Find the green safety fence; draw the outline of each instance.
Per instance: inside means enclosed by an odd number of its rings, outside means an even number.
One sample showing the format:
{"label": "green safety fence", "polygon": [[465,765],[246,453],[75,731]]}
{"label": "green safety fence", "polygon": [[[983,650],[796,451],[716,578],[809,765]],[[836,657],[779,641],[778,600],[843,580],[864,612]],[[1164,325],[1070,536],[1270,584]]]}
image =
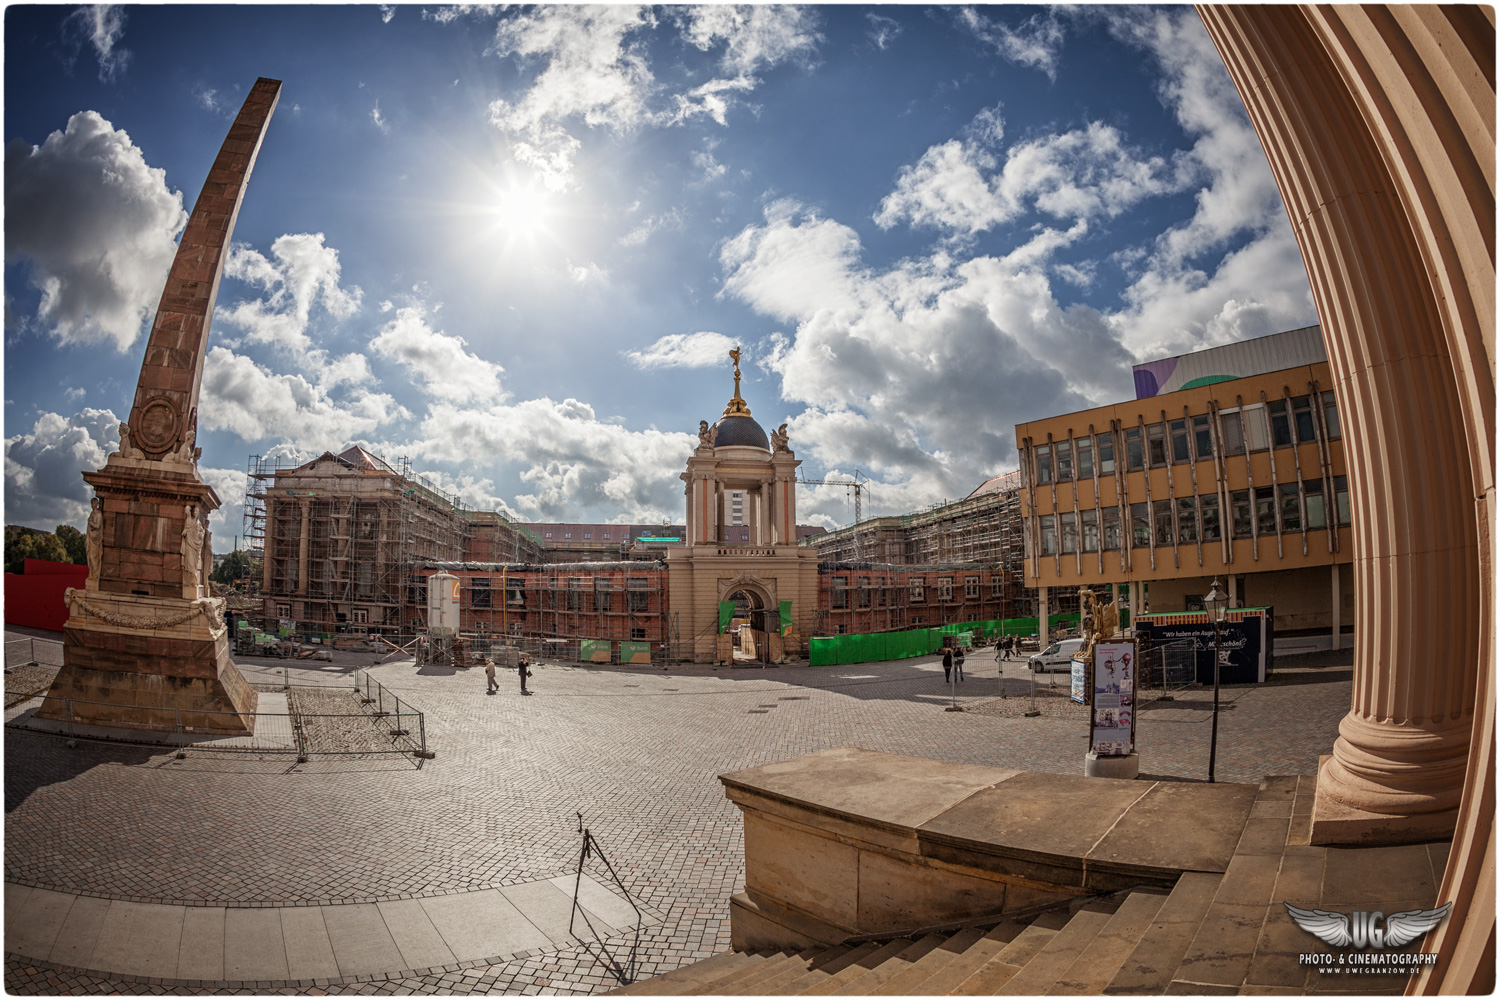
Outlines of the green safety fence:
{"label": "green safety fence", "polygon": [[641,641],[620,641],[619,646],[619,663],[651,663],[650,643]]}
{"label": "green safety fence", "polygon": [[607,663],[611,661],[611,642],[607,640],[579,640],[579,661],[584,662],[598,662]]}
{"label": "green safety fence", "polygon": [[[945,637],[954,635],[960,645],[972,646],[976,637],[991,638],[998,635],[1032,635],[1038,633],[1038,617],[952,623],[930,628],[893,632],[814,637],[809,638],[810,665],[844,665],[929,655],[941,648]],[[1048,616],[1051,628],[1076,627],[1080,618],[1079,613],[1056,613]]]}
{"label": "green safety fence", "polygon": [[734,601],[721,601],[719,604],[719,623],[718,630],[721,634],[728,629],[734,616],[736,605]]}
{"label": "green safety fence", "polygon": [[793,623],[791,612],[792,601],[779,601],[780,623],[780,632],[784,636],[787,630]]}

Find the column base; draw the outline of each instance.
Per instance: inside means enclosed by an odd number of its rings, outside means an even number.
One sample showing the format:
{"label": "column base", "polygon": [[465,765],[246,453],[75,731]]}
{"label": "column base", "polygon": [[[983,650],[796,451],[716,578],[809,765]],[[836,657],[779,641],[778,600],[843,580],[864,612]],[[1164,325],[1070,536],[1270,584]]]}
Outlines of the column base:
{"label": "column base", "polygon": [[1458,808],[1416,815],[1394,815],[1371,812],[1337,801],[1324,792],[1326,775],[1333,760],[1332,755],[1322,755],[1319,764],[1319,779],[1313,807],[1310,841],[1315,846],[1342,845],[1390,845],[1447,839],[1453,837],[1458,817]]}

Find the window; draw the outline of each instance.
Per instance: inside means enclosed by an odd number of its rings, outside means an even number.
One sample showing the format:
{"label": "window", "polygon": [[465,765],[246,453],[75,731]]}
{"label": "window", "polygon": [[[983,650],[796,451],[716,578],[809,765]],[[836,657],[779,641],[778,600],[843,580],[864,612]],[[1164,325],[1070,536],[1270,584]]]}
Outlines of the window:
{"label": "window", "polygon": [[870,583],[868,577],[861,577],[858,582],[858,588],[857,595],[859,607],[866,608],[871,607]]}
{"label": "window", "polygon": [[1085,437],[1074,440],[1077,462],[1078,478],[1083,479],[1091,479],[1094,475],[1093,452],[1093,443],[1091,438]]}
{"label": "window", "polygon": [[1250,538],[1253,533],[1252,507],[1249,490],[1239,490],[1230,492],[1232,538]]}
{"label": "window", "polygon": [[1053,480],[1051,454],[1051,444],[1037,444],[1035,448],[1036,481],[1038,485],[1050,484]]}
{"label": "window", "polygon": [[911,603],[918,604],[925,602],[925,579],[919,578],[911,581],[909,587],[909,599]]}
{"label": "window", "polygon": [[1130,507],[1132,538],[1132,547],[1148,547],[1150,543],[1150,519],[1148,503],[1134,503]]}
{"label": "window", "polygon": [[1348,489],[1346,476],[1336,476],[1334,480],[1335,503],[1339,525],[1349,525],[1351,521]]}
{"label": "window", "polygon": [[1220,521],[1219,500],[1218,495],[1206,495],[1199,498],[1199,504],[1202,527],[1202,537],[1204,542],[1218,541],[1222,538]]}
{"label": "window", "polygon": [[1267,404],[1267,411],[1269,415],[1271,424],[1273,444],[1278,448],[1292,445],[1292,433],[1285,400],[1273,400]]}
{"label": "window", "polygon": [[[291,614],[291,608],[290,604],[276,604],[276,616],[283,619],[290,618]],[[424,579],[423,590],[423,603],[425,603],[425,581]]]}
{"label": "window", "polygon": [[1267,450],[1270,446],[1270,440],[1266,420],[1266,407],[1262,404],[1243,407],[1242,411],[1246,444],[1249,451],[1258,451]]}
{"label": "window", "polygon": [[1170,499],[1153,501],[1153,514],[1156,544],[1160,546],[1169,546],[1173,544],[1174,534],[1172,503]]}
{"label": "window", "polygon": [[1004,577],[1002,573],[998,571],[993,571],[990,577],[991,597],[997,599],[1003,597],[1003,589]]}
{"label": "window", "polygon": [[1040,518],[1041,544],[1041,555],[1050,556],[1058,554],[1058,538],[1055,515],[1045,515]]}
{"label": "window", "polygon": [[568,580],[568,589],[566,597],[567,606],[567,610],[574,611],[581,610],[581,603],[582,581],[576,578]]}
{"label": "window", "polygon": [[550,531],[544,532],[544,536],[546,539],[550,539],[553,537],[553,533]]}
{"label": "window", "polygon": [[940,602],[951,602],[953,599],[953,584],[952,577],[939,577],[938,581],[939,597]]}
{"label": "window", "polygon": [[1169,425],[1171,449],[1171,459],[1174,464],[1187,463],[1190,459],[1188,430],[1186,419],[1171,421]]}
{"label": "window", "polygon": [[606,541],[611,540],[611,533],[606,531],[601,534],[601,539]]}
{"label": "window", "polygon": [[1129,428],[1124,431],[1127,471],[1138,471],[1144,468],[1144,456],[1142,436],[1142,432],[1139,427]]}
{"label": "window", "polygon": [[1098,435],[1096,440],[1099,462],[1099,471],[1101,475],[1113,474],[1115,470],[1115,443],[1114,436],[1111,432]]}
{"label": "window", "polygon": [[600,579],[594,581],[594,611],[599,612],[608,612],[612,610],[611,594],[609,590],[609,581]]}
{"label": "window", "polygon": [[1337,440],[1341,438],[1339,418],[1335,403],[1335,394],[1331,391],[1326,391],[1321,394],[1327,436],[1327,440]]}
{"label": "window", "polygon": [[[425,606],[427,598],[427,580],[425,576],[413,575],[408,577],[407,588],[407,604]],[[278,611],[282,617],[286,615]]]}
{"label": "window", "polygon": [[749,536],[747,532],[742,532],[740,536],[740,541],[745,542],[749,542]]}
{"label": "window", "polygon": [[1147,425],[1147,439],[1150,464],[1153,468],[1167,465],[1167,450],[1165,428],[1161,423]]}
{"label": "window", "polygon": [[1062,482],[1073,480],[1073,467],[1071,443],[1066,439],[1055,443],[1057,481]]}
{"label": "window", "polygon": [[1275,534],[1277,530],[1276,515],[1275,492],[1274,487],[1267,486],[1254,488],[1256,524],[1256,534],[1263,536]]}
{"label": "window", "polygon": [[355,624],[368,624],[369,620],[369,608],[352,608],[350,614],[350,621]]}
{"label": "window", "polygon": [[1295,431],[1297,444],[1303,444],[1316,442],[1315,422],[1312,411],[1312,398],[1309,394],[1292,398],[1293,427]]}
{"label": "window", "polygon": [[1243,454],[1246,449],[1241,413],[1239,410],[1220,412],[1220,423],[1223,442],[1223,452],[1226,456]]}
{"label": "window", "polygon": [[1304,483],[1306,527],[1310,529],[1319,529],[1326,528],[1327,524],[1325,501],[1322,481],[1310,481]]}
{"label": "window", "polygon": [[1109,508],[1102,511],[1103,528],[1102,533],[1104,551],[1119,551],[1122,547],[1120,513],[1118,508]]}
{"label": "window", "polygon": [[647,629],[643,627],[631,627],[631,640],[645,640],[648,638],[647,633]]}
{"label": "window", "polygon": [[518,581],[507,581],[506,588],[506,603],[511,606],[524,606],[525,602],[524,597],[524,588],[522,582]]}
{"label": "window", "polygon": [[564,532],[564,539],[572,539],[572,532]]}
{"label": "window", "polygon": [[1297,483],[1285,483],[1279,485],[1281,528],[1283,532],[1300,532],[1302,528],[1301,508],[1299,487]]}
{"label": "window", "polygon": [[475,608],[492,608],[491,581],[487,578],[476,578],[471,580],[471,606]]}
{"label": "window", "polygon": [[1197,503],[1197,497],[1177,497],[1176,504],[1176,511],[1178,530],[1178,540],[1180,544],[1190,544],[1198,542]]}
{"label": "window", "polygon": [[847,597],[847,577],[838,576],[831,579],[831,607],[835,609],[843,609],[848,606]]}
{"label": "window", "polygon": [[641,613],[649,611],[649,583],[646,577],[628,577],[627,582],[627,607],[630,612]]}
{"label": "window", "polygon": [[1076,554],[1078,550],[1078,538],[1077,519],[1075,513],[1063,513],[1059,515],[1060,521],[1061,549],[1062,554]]}
{"label": "window", "polygon": [[1095,510],[1081,511],[1082,551],[1087,552],[1099,552],[1099,512]]}
{"label": "window", "polygon": [[1213,444],[1210,418],[1207,414],[1194,416],[1192,420],[1192,430],[1195,454],[1195,460],[1202,461],[1213,457]]}
{"label": "window", "polygon": [[976,601],[980,599],[980,578],[977,576],[967,576],[964,578],[965,588],[965,600]]}

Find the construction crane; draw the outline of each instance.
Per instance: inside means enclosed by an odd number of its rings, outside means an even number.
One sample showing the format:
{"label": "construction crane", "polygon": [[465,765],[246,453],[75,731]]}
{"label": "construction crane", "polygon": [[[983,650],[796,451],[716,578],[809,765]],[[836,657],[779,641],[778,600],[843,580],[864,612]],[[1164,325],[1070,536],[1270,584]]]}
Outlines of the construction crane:
{"label": "construction crane", "polygon": [[823,485],[845,486],[853,490],[854,498],[854,521],[857,526],[862,519],[862,491],[868,490],[869,477],[865,477],[856,469],[851,480],[806,479],[804,478],[796,480],[797,484],[810,486]]}

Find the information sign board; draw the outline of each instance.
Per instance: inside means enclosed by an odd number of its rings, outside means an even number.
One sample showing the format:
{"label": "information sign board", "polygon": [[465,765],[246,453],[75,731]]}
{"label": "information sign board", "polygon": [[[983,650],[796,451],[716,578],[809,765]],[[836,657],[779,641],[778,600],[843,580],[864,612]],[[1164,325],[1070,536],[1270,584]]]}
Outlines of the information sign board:
{"label": "information sign board", "polygon": [[1123,756],[1134,752],[1135,680],[1137,675],[1134,642],[1104,642],[1096,645],[1094,652],[1091,747],[1094,753],[1103,756]]}

